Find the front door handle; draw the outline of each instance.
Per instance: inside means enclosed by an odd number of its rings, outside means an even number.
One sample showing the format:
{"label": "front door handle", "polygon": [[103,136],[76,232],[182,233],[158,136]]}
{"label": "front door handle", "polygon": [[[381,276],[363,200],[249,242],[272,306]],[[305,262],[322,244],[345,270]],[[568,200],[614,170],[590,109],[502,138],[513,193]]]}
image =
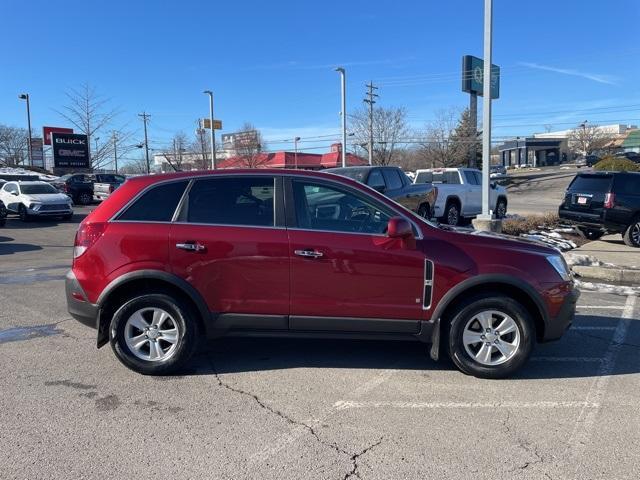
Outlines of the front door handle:
{"label": "front door handle", "polygon": [[206,249],[205,245],[201,244],[197,242],[187,242],[183,243],[176,243],[176,248],[189,251],[200,252],[205,250]]}
{"label": "front door handle", "polygon": [[302,250],[295,250],[294,253],[295,255],[307,258],[319,258],[323,256],[323,254],[324,253],[309,249],[306,249]]}

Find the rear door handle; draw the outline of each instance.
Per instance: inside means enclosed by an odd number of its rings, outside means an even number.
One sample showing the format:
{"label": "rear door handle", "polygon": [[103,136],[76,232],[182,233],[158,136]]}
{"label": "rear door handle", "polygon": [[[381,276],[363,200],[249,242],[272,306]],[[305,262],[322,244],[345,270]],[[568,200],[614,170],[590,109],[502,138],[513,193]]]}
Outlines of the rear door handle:
{"label": "rear door handle", "polygon": [[205,245],[201,244],[197,242],[187,242],[183,243],[176,243],[176,248],[184,250],[198,252],[203,251],[206,249]]}
{"label": "rear door handle", "polygon": [[306,249],[302,250],[295,250],[294,253],[295,255],[307,258],[319,258],[323,256],[323,254],[324,253],[309,249]]}

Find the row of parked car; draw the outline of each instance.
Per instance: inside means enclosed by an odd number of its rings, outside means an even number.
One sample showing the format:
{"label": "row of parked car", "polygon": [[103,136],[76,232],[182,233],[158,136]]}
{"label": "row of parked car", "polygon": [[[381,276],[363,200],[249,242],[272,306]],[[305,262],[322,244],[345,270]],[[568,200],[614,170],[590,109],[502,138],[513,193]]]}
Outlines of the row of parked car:
{"label": "row of parked car", "polygon": [[73,216],[73,204],[87,205],[95,201],[101,201],[105,199],[126,180],[125,176],[112,174],[67,174],[51,182],[37,181],[8,181],[0,180],[0,225],[4,225],[8,213],[18,214],[21,220],[26,221],[38,217],[57,217],[67,220]]}

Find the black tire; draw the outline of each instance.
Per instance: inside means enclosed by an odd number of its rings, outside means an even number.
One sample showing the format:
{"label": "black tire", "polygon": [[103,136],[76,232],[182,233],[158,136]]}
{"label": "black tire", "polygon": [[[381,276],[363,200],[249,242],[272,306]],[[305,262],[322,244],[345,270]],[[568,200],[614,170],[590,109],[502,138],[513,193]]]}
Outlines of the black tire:
{"label": "black tire", "polygon": [[21,221],[26,222],[30,221],[31,217],[28,213],[26,207],[22,204],[20,204],[18,209],[19,217]]}
{"label": "black tire", "polygon": [[[496,379],[508,377],[521,368],[528,359],[533,349],[535,338],[535,327],[532,317],[520,303],[509,297],[498,294],[489,294],[468,299],[457,308],[453,315],[448,334],[448,347],[451,360],[462,372],[479,378]],[[463,335],[468,323],[482,311],[496,311],[509,316],[517,327],[519,338],[518,345],[511,357],[502,363],[494,365],[485,365],[470,355],[463,341]],[[498,350],[492,343],[491,347],[492,355],[501,356]],[[493,317],[494,327],[499,326],[501,319]],[[483,348],[482,341],[479,348]],[[515,331],[512,335],[516,335]]]}
{"label": "black tire", "polygon": [[496,218],[501,219],[505,218],[507,213],[507,203],[505,199],[501,198],[500,198],[497,203],[496,208],[496,213],[495,211]]}
{"label": "black tire", "polygon": [[73,214],[68,214],[63,216],[62,215],[62,219],[66,221],[71,220],[73,216]]}
{"label": "black tire", "polygon": [[0,201],[0,227],[5,226],[6,224],[7,210],[2,201]]}
{"label": "black tire", "polygon": [[431,209],[429,205],[429,204],[424,203],[419,206],[417,213],[420,216],[426,219],[430,219],[431,217]]}
{"label": "black tire", "polygon": [[87,205],[91,204],[93,199],[93,195],[89,192],[80,192],[78,195],[78,203],[82,205]]}
{"label": "black tire", "polygon": [[[132,370],[145,375],[165,375],[177,372],[185,366],[196,349],[199,338],[199,331],[197,319],[191,308],[181,300],[163,293],[152,293],[141,295],[127,301],[117,310],[112,319],[109,330],[110,342],[115,355],[124,365]],[[125,338],[127,322],[134,313],[147,308],[158,308],[167,312],[175,323],[178,331],[175,351],[165,360],[144,360],[135,355],[127,344]]]}
{"label": "black tire", "polygon": [[446,205],[443,219],[443,223],[454,226],[457,226],[460,222],[460,208],[456,202],[450,202]]}
{"label": "black tire", "polygon": [[636,248],[640,248],[640,218],[636,218],[627,228],[623,234],[623,240],[626,245],[632,247]]}
{"label": "black tire", "polygon": [[589,240],[597,240],[601,238],[605,233],[605,232],[597,230],[581,227],[577,229],[580,235],[581,236]]}

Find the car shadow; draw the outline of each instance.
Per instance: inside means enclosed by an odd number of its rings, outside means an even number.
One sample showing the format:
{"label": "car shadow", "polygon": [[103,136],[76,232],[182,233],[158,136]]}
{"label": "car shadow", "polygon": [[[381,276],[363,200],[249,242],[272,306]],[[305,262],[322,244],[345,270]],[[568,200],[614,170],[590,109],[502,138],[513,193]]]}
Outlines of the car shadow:
{"label": "car shadow", "polygon": [[10,243],[4,242],[0,244],[0,256],[7,255],[24,252],[28,252],[33,251],[42,250],[42,246],[30,244],[20,243]]}
{"label": "car shadow", "polygon": [[[209,341],[194,358],[182,374],[189,375],[204,375],[302,368],[379,369],[391,369],[425,371],[441,371],[456,370],[451,361],[446,357],[435,363],[429,356],[429,346],[418,342],[337,340],[278,338],[229,338]],[[609,348],[620,349],[613,371],[606,371],[606,375],[620,375],[640,373],[640,365],[635,359],[640,348],[640,320],[632,321],[627,332],[627,338],[635,339],[635,343],[612,344],[613,329],[618,325],[619,318],[579,315],[576,320],[581,326],[590,325],[599,327],[592,330],[569,330],[559,341],[536,345],[530,361],[510,379],[513,380],[529,380],[597,377],[603,374],[602,362]]]}
{"label": "car shadow", "polygon": [[33,218],[26,222],[21,221],[17,216],[12,216],[7,218],[7,222],[5,228],[19,230],[54,227],[63,224],[79,224],[89,213],[74,213],[71,219],[65,220],[56,217],[40,218]]}

